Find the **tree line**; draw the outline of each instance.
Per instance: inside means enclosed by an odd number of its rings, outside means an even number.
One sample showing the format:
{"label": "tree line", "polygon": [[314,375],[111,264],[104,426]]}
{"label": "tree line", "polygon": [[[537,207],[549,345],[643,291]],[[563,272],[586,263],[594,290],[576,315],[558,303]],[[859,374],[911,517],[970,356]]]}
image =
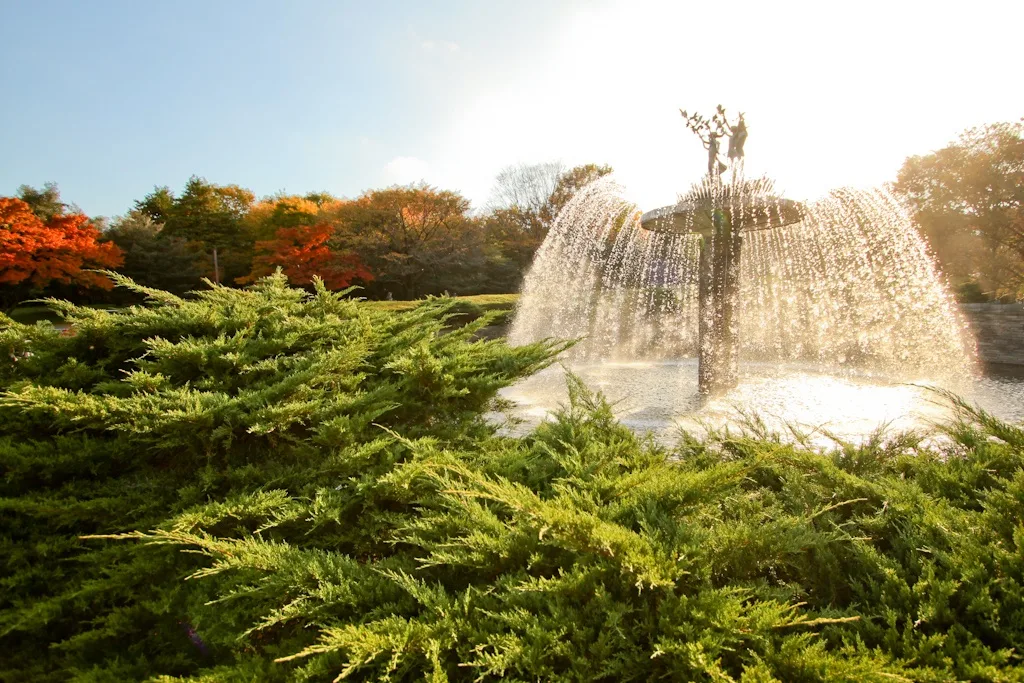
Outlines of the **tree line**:
{"label": "tree line", "polygon": [[967,130],[953,143],[933,153],[907,158],[892,188],[907,204],[920,231],[928,241],[947,279],[957,289],[961,301],[1024,301],[1024,122],[1003,122]]}
{"label": "tree line", "polygon": [[460,193],[419,184],[371,190],[354,199],[342,199],[324,191],[297,195],[283,193],[258,199],[251,190],[235,185],[218,185],[198,176],[191,177],[179,193],[164,185],[135,202],[126,214],[110,219],[86,217],[76,206],[63,202],[57,184],[49,183],[40,189],[23,185],[14,196],[0,199],[0,290],[5,305],[46,294],[82,300],[111,300],[110,283],[94,270],[112,268],[143,285],[180,293],[197,288],[203,277],[226,285],[246,285],[281,268],[293,284],[308,285],[319,276],[331,290],[359,284],[366,297],[408,299],[443,293],[460,294],[515,292],[557,213],[579,188],[612,171],[607,165],[588,164],[567,169],[557,163],[508,167],[497,176],[492,203],[477,212]]}
{"label": "tree line", "polygon": [[[508,167],[497,176],[491,204],[476,212],[462,194],[421,184],[372,190],[350,200],[324,192],[256,198],[252,191],[237,185],[219,185],[193,175],[179,193],[162,186],[135,202],[128,212],[111,220],[85,217],[77,207],[63,202],[56,184],[19,188],[16,197],[0,197],[0,306],[10,304],[48,294],[80,301],[110,301],[109,282],[93,271],[113,268],[144,285],[179,293],[197,288],[203,278],[230,285],[246,285],[280,267],[293,283],[308,286],[317,275],[333,290],[359,284],[368,298],[412,299],[434,294],[514,293],[557,214],[579,188],[611,171],[611,167],[591,164],[568,168],[551,163]],[[962,301],[1024,301],[1024,122],[996,123],[967,131],[944,149],[907,159],[890,188],[902,199],[931,248],[946,279]]]}

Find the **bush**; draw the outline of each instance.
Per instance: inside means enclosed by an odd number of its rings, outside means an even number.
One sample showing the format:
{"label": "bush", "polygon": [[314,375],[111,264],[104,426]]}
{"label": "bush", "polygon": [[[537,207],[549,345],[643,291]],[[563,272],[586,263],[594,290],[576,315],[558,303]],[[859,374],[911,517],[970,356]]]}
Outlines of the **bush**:
{"label": "bush", "polygon": [[166,673],[192,681],[391,680],[629,681],[1023,680],[1024,623],[1024,431],[962,404],[941,445],[926,445],[912,434],[875,435],[864,443],[818,450],[768,432],[753,419],[744,432],[724,432],[668,450],[619,426],[603,399],[571,380],[569,406],[524,439],[495,437],[480,418],[497,386],[546,363],[555,348],[466,342],[474,327],[442,335],[444,301],[400,313],[385,313],[320,292],[310,299],[272,279],[249,292],[216,289],[187,304],[154,292],[158,305],[120,316],[68,308],[78,336],[62,339],[43,328],[8,326],[1,339],[15,359],[3,378],[9,389],[0,403],[5,550],[3,646],[12,680],[122,680]]}
{"label": "bush", "polygon": [[375,505],[370,521],[351,516],[351,492],[325,488],[308,500],[270,491],[188,511],[155,532],[133,536],[158,544],[185,545],[210,557],[210,564],[194,575],[228,580],[218,590],[232,601],[230,622],[251,627],[236,650],[239,659],[195,680],[330,680],[337,676],[363,680],[729,680],[762,681],[1021,680],[1019,649],[1024,641],[1022,526],[1024,433],[981,414],[951,427],[949,447],[933,451],[906,434],[820,453],[783,442],[773,435],[720,435],[706,442],[685,441],[677,452],[667,452],[616,424],[607,405],[575,385],[572,405],[525,440],[492,439],[468,451],[444,450],[432,441],[406,442],[409,454],[360,483]]}
{"label": "bush", "polygon": [[989,296],[984,292],[980,284],[976,281],[967,281],[957,286],[956,291],[956,298],[959,303],[985,303],[990,300]]}
{"label": "bush", "polygon": [[[492,432],[481,417],[499,388],[545,365],[558,347],[549,344],[511,349],[502,342],[473,342],[470,337],[487,320],[445,334],[453,302],[439,299],[403,313],[382,312],[318,288],[314,295],[288,288],[282,277],[271,277],[246,292],[217,286],[188,301],[120,279],[121,285],[150,297],[151,305],[114,313],[49,301],[72,325],[72,335],[62,335],[47,324],[24,326],[0,316],[0,473],[0,680],[66,680],[70,673],[98,680],[130,680],[156,673],[188,674],[231,654],[226,644],[196,645],[196,628],[223,610],[205,608],[208,586],[180,579],[198,566],[194,556],[78,537],[152,528],[171,515],[215,501],[270,489],[311,497],[324,486],[350,493],[351,514],[369,524],[376,504],[358,494],[364,478],[404,456],[403,439],[430,438],[453,447],[465,447]],[[385,519],[399,511],[379,511]]]}

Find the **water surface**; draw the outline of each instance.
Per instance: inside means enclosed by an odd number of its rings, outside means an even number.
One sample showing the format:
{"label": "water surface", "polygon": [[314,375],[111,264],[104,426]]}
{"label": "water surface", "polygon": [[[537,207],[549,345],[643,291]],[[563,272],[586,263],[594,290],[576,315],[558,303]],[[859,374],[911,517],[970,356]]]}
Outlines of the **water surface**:
{"label": "water surface", "polygon": [[[894,380],[878,374],[849,371],[840,374],[812,364],[747,362],[740,365],[740,382],[735,390],[708,400],[698,395],[696,359],[684,359],[675,361],[579,363],[570,368],[591,388],[602,392],[615,403],[615,412],[620,421],[634,430],[653,433],[661,442],[672,443],[678,438],[680,428],[699,434],[707,425],[718,426],[738,423],[744,414],[757,413],[772,429],[787,431],[787,423],[817,434],[817,441],[827,441],[825,433],[856,442],[884,424],[893,430],[910,429],[928,430],[953,416],[948,403],[928,387],[945,387],[999,417],[1012,422],[1024,422],[1024,379],[1005,376],[978,376],[941,385],[926,378]],[[521,433],[530,429],[567,401],[565,369],[555,365],[501,392],[516,404],[513,414],[524,421],[515,431]]]}

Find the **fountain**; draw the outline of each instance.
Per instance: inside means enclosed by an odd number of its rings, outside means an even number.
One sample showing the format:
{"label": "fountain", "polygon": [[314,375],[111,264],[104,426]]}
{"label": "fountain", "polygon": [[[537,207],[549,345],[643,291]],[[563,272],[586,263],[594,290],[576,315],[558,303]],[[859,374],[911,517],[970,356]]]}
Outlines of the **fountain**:
{"label": "fountain", "polygon": [[[721,106],[711,120],[681,112],[708,151],[708,174],[674,205],[644,213],[622,198],[622,188],[609,176],[584,187],[559,213],[526,278],[509,337],[514,345],[551,337],[580,339],[565,360],[599,388],[626,388],[648,421],[661,423],[721,405],[723,399],[752,402],[751,407],[805,405],[804,396],[845,395],[868,407],[887,403],[864,387],[902,387],[904,382],[930,383],[961,391],[976,373],[973,339],[941,279],[925,244],[898,201],[885,190],[839,189],[816,201],[800,203],[783,198],[767,179],[744,179],[743,147],[747,134],[743,117],[731,124]],[[508,393],[515,401],[553,409],[552,388],[542,377]],[[722,137],[729,137],[728,166],[719,158]],[[886,394],[902,406],[904,388]],[[837,404],[824,419],[843,414],[845,406]],[[696,359],[696,383],[691,385],[692,360]],[[853,399],[853,384],[865,390]]]}
{"label": "fountain", "polygon": [[[701,394],[719,393],[737,385],[737,331],[734,318],[739,292],[739,266],[744,232],[782,227],[798,222],[803,218],[803,209],[798,203],[774,196],[771,183],[766,179],[747,183],[742,177],[743,149],[747,136],[744,114],[740,114],[736,124],[730,125],[723,108],[720,104],[711,120],[680,110],[689,129],[700,138],[709,154],[707,175],[703,183],[695,187],[675,205],[645,213],[640,220],[641,227],[649,230],[697,235],[698,240],[698,389]],[[722,183],[722,173],[727,167],[719,158],[719,138],[728,137],[730,142],[728,155],[735,169],[731,183]]]}

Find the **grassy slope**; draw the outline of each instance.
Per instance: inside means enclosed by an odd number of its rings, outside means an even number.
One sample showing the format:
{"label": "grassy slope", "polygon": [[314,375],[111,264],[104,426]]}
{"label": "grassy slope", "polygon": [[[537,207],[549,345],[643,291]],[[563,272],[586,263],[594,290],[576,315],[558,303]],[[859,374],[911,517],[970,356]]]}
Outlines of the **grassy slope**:
{"label": "grassy slope", "polygon": [[[466,323],[474,320],[486,313],[495,313],[500,314],[494,324],[499,324],[509,321],[518,301],[519,294],[486,294],[469,296],[453,297],[457,303],[452,311],[466,316]],[[367,303],[380,310],[393,311],[408,311],[425,300],[413,300],[411,301],[373,301]]]}

